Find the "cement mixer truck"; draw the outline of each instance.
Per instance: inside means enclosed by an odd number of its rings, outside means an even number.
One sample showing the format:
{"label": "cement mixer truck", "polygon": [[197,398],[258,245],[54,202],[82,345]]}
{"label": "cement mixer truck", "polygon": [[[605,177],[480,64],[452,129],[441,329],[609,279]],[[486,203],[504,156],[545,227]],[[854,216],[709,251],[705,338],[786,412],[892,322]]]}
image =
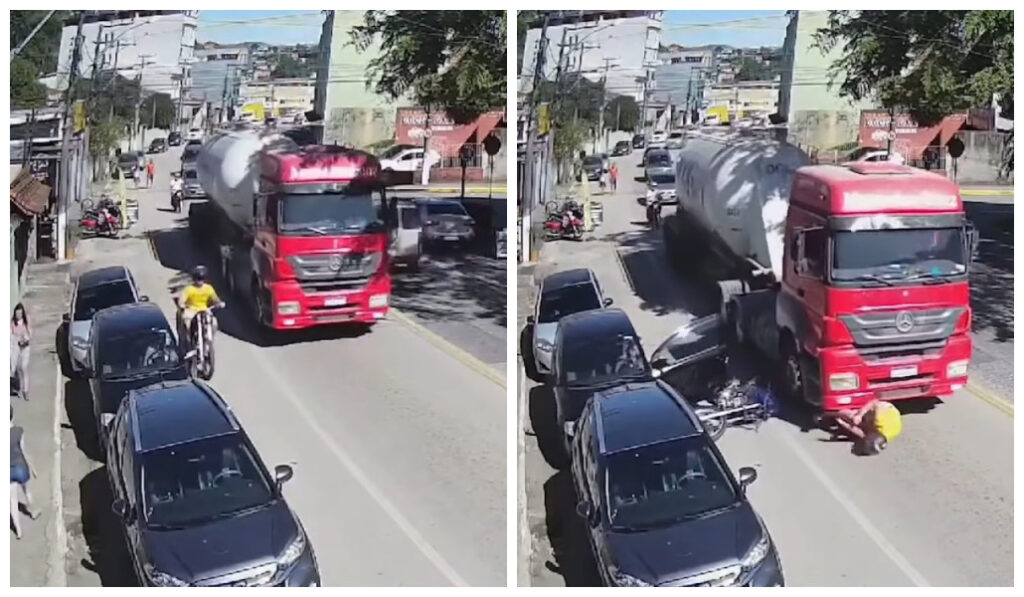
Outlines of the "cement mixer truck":
{"label": "cement mixer truck", "polygon": [[872,399],[892,400],[949,395],[966,384],[972,349],[968,273],[977,240],[973,226],[967,221],[957,185],[938,175],[886,162],[811,166],[806,155],[794,145],[752,132],[747,134],[699,134],[685,141],[676,166],[678,210],[664,221],[666,251],[674,266],[717,281],[723,327],[736,341],[753,347],[777,363],[789,395],[822,410],[854,409]]}
{"label": "cement mixer truck", "polygon": [[189,228],[197,240],[216,245],[222,274],[229,290],[247,298],[256,321],[266,329],[284,330],[331,324],[371,324],[387,316],[391,284],[389,270],[385,199],[378,160],[368,153],[340,147],[299,146],[284,136],[244,130],[223,133],[207,141],[197,159],[198,178],[210,200],[189,207]]}

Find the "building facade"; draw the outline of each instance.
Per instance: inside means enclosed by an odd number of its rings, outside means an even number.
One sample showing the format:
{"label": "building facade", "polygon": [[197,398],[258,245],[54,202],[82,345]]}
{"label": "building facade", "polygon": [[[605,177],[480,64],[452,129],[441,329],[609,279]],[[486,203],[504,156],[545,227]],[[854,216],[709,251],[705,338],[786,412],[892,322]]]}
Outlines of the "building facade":
{"label": "building facade", "polygon": [[729,119],[766,117],[776,112],[778,108],[779,92],[779,81],[743,81],[722,84],[718,83],[706,86],[703,101],[706,110],[710,112],[723,112],[728,115]]}
{"label": "building facade", "polygon": [[660,49],[658,56],[658,64],[655,68],[653,84],[648,95],[648,104],[650,109],[678,114],[677,124],[685,124],[690,122],[688,111],[699,110],[705,107],[702,102],[705,87],[712,76],[716,65],[716,46],[688,47],[671,45]]}
{"label": "building facade", "polygon": [[[189,87],[189,68],[194,59],[198,11],[97,11],[88,13],[82,28],[83,40],[80,53],[79,74],[88,77],[96,64],[96,70],[109,71],[115,68],[122,77],[132,79],[141,76],[141,87],[151,92],[165,93],[177,100],[183,87]],[[57,89],[65,89],[72,60],[78,21],[73,19],[64,23],[58,57]]]}
{"label": "building facade", "polygon": [[[558,57],[561,52],[563,72],[576,72],[594,82],[606,77],[606,88],[610,94],[631,96],[639,103],[643,100],[645,87],[654,77],[654,71],[657,65],[664,11],[565,11],[560,17],[550,19],[547,29],[548,46],[541,74],[541,79],[554,81],[558,70]],[[520,91],[530,91],[533,87],[542,23],[532,23],[526,36],[519,86]]]}
{"label": "building facade", "polygon": [[237,106],[246,111],[257,105],[262,106],[262,111],[267,117],[288,118],[300,116],[313,109],[316,83],[315,79],[272,79],[268,81],[249,81],[240,86]]}
{"label": "building facade", "polygon": [[395,135],[396,108],[412,105],[411,101],[394,101],[367,87],[369,62],[381,51],[379,45],[375,44],[365,50],[359,50],[350,43],[350,31],[363,22],[365,11],[344,11],[336,10],[327,12],[321,37],[314,95],[313,112],[323,121],[322,142],[330,144],[338,144],[360,148],[373,148],[391,143]]}

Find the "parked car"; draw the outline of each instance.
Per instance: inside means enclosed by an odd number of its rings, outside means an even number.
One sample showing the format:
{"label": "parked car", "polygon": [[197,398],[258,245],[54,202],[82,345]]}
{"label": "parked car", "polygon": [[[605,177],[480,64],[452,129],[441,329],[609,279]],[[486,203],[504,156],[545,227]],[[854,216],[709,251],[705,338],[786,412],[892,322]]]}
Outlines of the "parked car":
{"label": "parked car", "polygon": [[605,162],[601,155],[589,155],[584,158],[582,164],[582,171],[589,181],[598,181],[605,169]]}
{"label": "parked car", "polygon": [[145,168],[146,158],[144,153],[140,151],[133,151],[131,152],[123,152],[118,159],[118,166],[126,178],[131,178],[136,170]]}
{"label": "parked car", "polygon": [[153,139],[149,146],[147,153],[151,154],[162,153],[168,150],[167,140],[165,138],[156,138],[158,139]]}
{"label": "parked car", "polygon": [[419,208],[413,200],[400,199],[395,203],[394,224],[389,250],[389,254],[393,264],[402,266],[411,271],[418,271],[423,256],[422,221]]}
{"label": "parked car", "polygon": [[183,195],[184,199],[201,199],[206,197],[205,191],[199,182],[197,171],[193,164],[195,162],[190,162],[188,167],[182,169],[183,183]]}
{"label": "parked car", "polygon": [[171,131],[168,136],[168,146],[177,146],[181,145],[182,141],[182,136],[180,132],[176,131]]}
{"label": "parked car", "polygon": [[89,347],[92,334],[93,318],[97,313],[109,307],[149,300],[139,290],[129,270],[123,266],[112,266],[90,270],[83,273],[78,277],[73,287],[69,311],[62,316],[67,326],[67,348],[72,372],[81,373],[88,364]]}
{"label": "parked car", "polygon": [[540,285],[532,315],[527,318],[527,323],[533,326],[533,358],[538,374],[548,374],[551,370],[552,360],[559,321],[565,317],[579,312],[606,307],[612,304],[612,299],[604,297],[603,292],[595,274],[589,269],[579,268],[558,272],[547,276]]}
{"label": "parked car", "polygon": [[474,221],[459,200],[449,199],[437,199],[429,198],[416,200],[422,225],[422,234],[425,247],[434,247],[442,245],[455,246],[465,246],[475,238]]}
{"label": "parked car", "polygon": [[589,541],[604,585],[629,587],[658,586],[706,587],[711,586],[784,586],[784,577],[776,547],[766,527],[746,497],[746,488],[758,478],[755,468],[740,468],[738,481],[687,401],[665,383],[652,381],[613,388],[595,394],[583,410],[573,436],[571,474],[578,501],[576,512],[587,521]]}
{"label": "parked car", "polygon": [[899,152],[888,152],[882,149],[867,147],[861,147],[847,154],[843,162],[857,162],[861,161],[874,162],[886,161],[902,165],[906,163],[905,159]]}
{"label": "parked car", "polygon": [[635,134],[632,139],[632,147],[635,149],[640,149],[644,148],[646,140],[644,134]]}
{"label": "parked car", "polygon": [[130,559],[142,586],[173,587],[196,586],[211,587],[320,586],[321,580],[313,547],[298,517],[286,501],[281,488],[294,475],[290,465],[278,465],[270,475],[256,449],[225,401],[206,384],[193,380],[159,383],[130,391],[113,420],[110,437],[106,445],[108,475],[114,499],[112,509],[120,517]]}
{"label": "parked car", "polygon": [[189,131],[187,136],[188,140],[202,141],[204,136],[202,130],[198,128],[193,128],[189,130]]}
{"label": "parked car", "polygon": [[632,151],[632,147],[630,141],[624,140],[616,143],[613,149],[612,154],[614,156],[620,156],[629,155]]}
{"label": "parked car", "polygon": [[400,144],[391,147],[382,153],[379,157],[382,171],[391,170],[398,172],[413,172],[422,169],[424,152],[422,146]]}
{"label": "parked car", "polygon": [[673,160],[670,152],[665,149],[652,149],[649,147],[644,157],[644,173],[645,179],[650,180],[651,175],[663,173],[670,171],[674,172],[673,167]]}
{"label": "parked car", "polygon": [[581,312],[567,316],[560,321],[555,335],[551,382],[556,405],[556,419],[568,449],[568,441],[572,434],[572,424],[579,416],[590,397],[598,391],[627,383],[653,380],[652,369],[643,351],[640,339],[627,315],[618,307]]}
{"label": "parked car", "polygon": [[148,301],[106,308],[94,316],[90,349],[88,374],[97,431],[101,446],[105,445],[109,424],[128,391],[164,380],[186,379],[189,375],[185,360],[171,327],[159,307]]}

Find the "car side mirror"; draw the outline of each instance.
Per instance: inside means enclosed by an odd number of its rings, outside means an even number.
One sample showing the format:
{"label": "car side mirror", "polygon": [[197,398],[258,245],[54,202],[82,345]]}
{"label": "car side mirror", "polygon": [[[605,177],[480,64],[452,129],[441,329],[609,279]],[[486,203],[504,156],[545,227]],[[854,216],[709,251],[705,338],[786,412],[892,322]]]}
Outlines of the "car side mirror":
{"label": "car side mirror", "polygon": [[149,296],[147,295],[142,295],[139,297],[139,301],[142,302],[149,302],[150,300]]}
{"label": "car side mirror", "polygon": [[757,478],[757,470],[751,467],[741,467],[739,470],[739,482],[741,490],[745,493],[747,487],[753,483]]}
{"label": "car side mirror", "polygon": [[62,321],[65,323],[69,323],[70,321],[70,315],[67,313],[63,313],[62,316]]}
{"label": "car side mirror", "polygon": [[127,503],[124,499],[118,498],[113,500],[111,507],[112,512],[119,517],[127,521],[129,514]]}
{"label": "car side mirror", "polygon": [[290,465],[277,465],[274,470],[275,476],[275,482],[279,492],[283,485],[293,477],[294,471]]}
{"label": "car side mirror", "polygon": [[636,200],[638,204],[639,205],[644,206],[646,203],[646,198],[644,197],[637,197]]}
{"label": "car side mirror", "polygon": [[577,515],[586,520],[590,526],[594,526],[596,522],[595,517],[596,513],[592,504],[587,501],[579,501],[576,506],[576,511]]}
{"label": "car side mirror", "polygon": [[534,325],[535,323],[535,319],[533,315],[531,315],[526,317],[526,323],[529,325]]}
{"label": "car side mirror", "polygon": [[612,305],[614,301],[611,297],[605,297],[602,302],[605,307]]}

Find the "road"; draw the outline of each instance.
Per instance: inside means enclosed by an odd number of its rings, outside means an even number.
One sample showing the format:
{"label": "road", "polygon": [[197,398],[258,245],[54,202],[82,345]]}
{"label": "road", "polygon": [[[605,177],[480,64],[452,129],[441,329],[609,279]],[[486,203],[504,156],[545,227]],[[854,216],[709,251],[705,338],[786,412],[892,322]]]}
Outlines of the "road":
{"label": "road", "polygon": [[[289,462],[297,473],[284,492],[313,540],[325,586],[390,586],[505,585],[506,576],[506,414],[505,391],[494,374],[467,365],[442,341],[398,318],[390,318],[359,337],[350,337],[343,329],[317,330],[283,337],[272,345],[260,345],[240,300],[227,297],[229,305],[220,315],[222,333],[217,338],[217,371],[211,383],[232,406],[268,466]],[[86,387],[76,380],[64,386],[69,428],[63,435],[63,497],[69,540],[68,585],[131,585],[123,541],[109,506],[109,489],[88,437],[92,423]],[[194,264],[212,261],[193,247],[181,216],[168,211],[167,175],[179,152],[157,155],[157,183],[153,190],[140,192],[141,224],[119,240],[88,240],[79,244],[75,269],[120,263],[129,266],[148,297],[173,318],[172,292],[180,288]],[[451,263],[442,261],[418,275],[431,284],[414,294],[434,292],[433,301],[458,312],[474,300],[465,290],[457,302],[445,302],[448,290],[433,282],[434,277],[453,278]],[[459,266],[459,277],[483,276],[472,257]],[[465,352],[492,350],[467,345]],[[484,300],[494,302],[492,288]],[[406,291],[396,284],[396,295]]]}
{"label": "road", "polygon": [[[905,414],[903,435],[883,454],[869,459],[852,456],[848,443],[830,442],[803,417],[785,411],[756,431],[730,429],[719,443],[731,467],[754,466],[760,475],[748,494],[777,542],[789,586],[1013,586],[1013,410],[999,409],[966,389],[944,400],[900,405]],[[667,266],[660,238],[645,227],[643,209],[635,201],[644,187],[637,181],[639,153],[618,159],[620,173],[619,193],[603,196],[605,220],[592,241],[552,243],[545,247],[545,259],[536,266],[536,278],[564,268],[592,267],[609,296],[630,315],[648,353],[687,319],[714,311],[708,289],[697,281],[682,279]],[[529,382],[524,390],[526,441],[525,453],[527,517],[531,533],[530,581],[535,586],[591,585],[598,581],[583,528],[574,512],[575,499],[568,473],[552,467],[558,447],[551,392]],[[982,362],[972,377],[988,388],[986,399],[1004,406],[1012,397],[1011,386],[997,383],[1012,376],[1012,224],[987,203],[970,207],[983,234],[981,275],[989,278],[975,279],[975,337]],[[1009,225],[1009,237],[997,231]]]}

